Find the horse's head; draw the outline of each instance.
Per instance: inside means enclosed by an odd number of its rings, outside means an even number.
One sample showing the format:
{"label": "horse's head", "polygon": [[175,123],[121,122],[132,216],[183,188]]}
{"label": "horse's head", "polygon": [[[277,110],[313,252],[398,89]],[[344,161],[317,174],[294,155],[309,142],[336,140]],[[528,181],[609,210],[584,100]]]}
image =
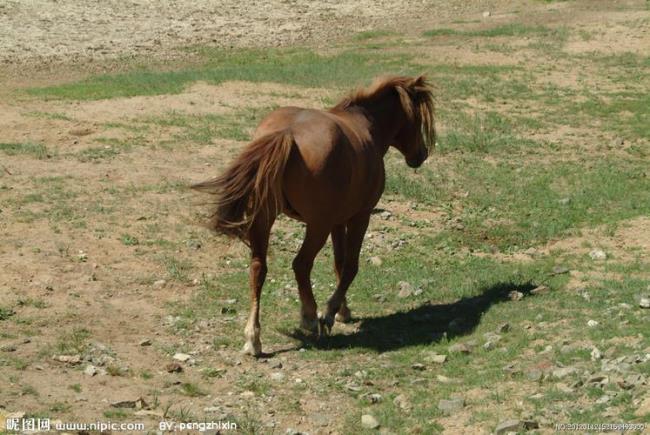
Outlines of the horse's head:
{"label": "horse's head", "polygon": [[412,168],[420,167],[427,158],[430,150],[435,145],[436,135],[435,130],[433,97],[431,88],[424,75],[416,78],[404,78],[394,87],[398,94],[404,120],[395,137],[393,145],[402,153],[408,166]]}

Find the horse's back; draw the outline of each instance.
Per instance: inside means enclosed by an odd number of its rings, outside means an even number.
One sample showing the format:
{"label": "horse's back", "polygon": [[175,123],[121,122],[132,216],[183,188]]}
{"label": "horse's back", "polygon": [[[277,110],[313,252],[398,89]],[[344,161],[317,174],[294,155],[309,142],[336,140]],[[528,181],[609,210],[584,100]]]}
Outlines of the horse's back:
{"label": "horse's back", "polygon": [[364,148],[363,143],[364,130],[349,120],[325,111],[292,107],[284,107],[274,111],[263,120],[257,130],[256,136],[286,129],[290,131],[294,139],[295,146],[286,165],[283,185],[286,198],[292,211],[305,221],[328,220],[332,223],[342,223],[358,212],[360,208],[374,206],[378,197],[377,192],[383,188],[383,166],[381,166],[381,156],[375,156],[373,150]]}

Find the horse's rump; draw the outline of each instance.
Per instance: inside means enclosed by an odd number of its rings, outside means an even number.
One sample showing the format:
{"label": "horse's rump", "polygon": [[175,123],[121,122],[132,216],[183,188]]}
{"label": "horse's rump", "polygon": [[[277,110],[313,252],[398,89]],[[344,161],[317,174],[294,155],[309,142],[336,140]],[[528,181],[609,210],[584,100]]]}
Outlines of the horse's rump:
{"label": "horse's rump", "polygon": [[284,198],[282,190],[282,182],[285,169],[294,141],[293,137],[289,130],[285,129],[261,137],[248,144],[221,176],[193,185],[193,189],[216,195],[216,208],[211,217],[210,227],[218,232],[246,240],[248,231],[254,219],[261,214],[273,216],[281,212],[284,205]]}

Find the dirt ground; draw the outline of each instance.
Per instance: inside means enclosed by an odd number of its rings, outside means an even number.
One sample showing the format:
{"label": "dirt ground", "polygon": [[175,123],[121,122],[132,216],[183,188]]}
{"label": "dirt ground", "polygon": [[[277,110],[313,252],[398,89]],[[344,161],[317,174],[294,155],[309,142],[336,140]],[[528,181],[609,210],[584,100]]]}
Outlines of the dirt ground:
{"label": "dirt ground", "polygon": [[[46,101],[28,98],[12,92],[29,86],[63,82],[92,72],[117,70],[128,59],[148,59],[153,63],[176,62],[187,54],[178,48],[205,45],[223,47],[289,46],[301,43],[322,50],[363,30],[387,29],[415,36],[427,29],[469,20],[479,26],[510,22],[515,16],[531,23],[563,23],[593,34],[593,38],[569,40],[565,48],[569,53],[601,52],[609,55],[631,51],[650,56],[650,29],[638,1],[573,1],[561,2],[485,0],[327,1],[288,0],[264,2],[185,0],[171,2],[129,1],[8,0],[0,3],[0,119],[0,143],[45,143],[53,158],[25,159],[18,155],[0,155],[0,290],[1,301],[18,305],[23,323],[1,323],[0,345],[16,367],[2,367],[2,381],[35,387],[39,394],[0,388],[0,410],[30,413],[60,404],[60,410],[84,422],[106,417],[112,402],[142,398],[182,404],[177,409],[201,409],[217,418],[247,409],[279,434],[290,428],[311,433],[346,433],[341,423],[323,428],[323,418],[334,418],[345,410],[347,396],[322,398],[314,391],[297,398],[300,414],[271,400],[258,404],[252,392],[236,393],[237,380],[252,374],[269,377],[281,362],[293,382],[308,382],[325,367],[293,357],[292,344],[268,350],[279,353],[262,364],[240,355],[234,348],[213,348],[213,335],[219,323],[200,322],[187,337],[172,332],[169,306],[190,299],[205,271],[231,270],[230,259],[245,255],[244,247],[219,238],[209,238],[195,227],[198,211],[193,194],[174,188],[215,174],[241,142],[217,138],[213,146],[193,154],[157,146],[146,147],[116,164],[112,161],[90,162],[66,157],[134,136],[128,131],[110,125],[164,115],[170,111],[192,115],[212,114],[231,115],[242,108],[290,105],[322,107],[324,99],[338,97],[333,91],[269,83],[227,82],[216,86],[198,82],[176,95],[148,96],[92,101]],[[209,395],[178,395],[172,391],[182,383],[165,369],[172,361],[165,348],[186,348],[194,365],[206,364],[223,374],[210,380]],[[638,218],[603,240],[602,232],[539,247],[544,252],[559,248],[585,254],[585,238],[596,237],[612,252],[633,245],[648,253],[648,219]],[[493,64],[513,62],[507,53],[484,54],[442,44],[421,55],[456,63]],[[179,255],[191,256],[193,266],[187,284],[167,278],[169,265],[163,253],[156,262],[158,245],[168,238],[177,243]],[[86,375],[76,363],[61,362],[52,357],[71,354],[80,340],[91,344],[83,353],[101,370],[117,371],[115,376]],[[173,127],[147,129],[137,140],[152,145],[170,139],[176,132]],[[430,219],[434,228],[443,226],[435,209],[421,214],[400,203],[391,207],[416,219]],[[546,76],[547,81],[569,86],[577,79],[569,69],[567,74]],[[59,205],[24,200],[45,190]],[[445,420],[444,425],[449,434],[466,429],[465,422]],[[187,363],[184,373],[190,381],[203,379],[200,371]],[[128,233],[144,234],[135,249],[121,236]],[[56,213],[54,226],[33,217]],[[159,421],[162,410],[139,416]],[[536,62],[522,57],[514,62]]]}

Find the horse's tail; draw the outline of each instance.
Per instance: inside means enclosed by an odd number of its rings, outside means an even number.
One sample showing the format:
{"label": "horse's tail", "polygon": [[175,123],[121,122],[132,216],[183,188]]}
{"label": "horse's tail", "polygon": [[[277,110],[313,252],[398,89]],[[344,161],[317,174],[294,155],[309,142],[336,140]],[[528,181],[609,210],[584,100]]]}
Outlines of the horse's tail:
{"label": "horse's tail", "polygon": [[245,241],[250,227],[254,219],[262,213],[271,216],[282,211],[284,199],[282,189],[283,174],[294,142],[292,134],[286,129],[260,137],[247,145],[240,154],[220,176],[191,186],[194,189],[216,195],[216,209],[210,218],[210,228],[229,236],[239,237]]}

